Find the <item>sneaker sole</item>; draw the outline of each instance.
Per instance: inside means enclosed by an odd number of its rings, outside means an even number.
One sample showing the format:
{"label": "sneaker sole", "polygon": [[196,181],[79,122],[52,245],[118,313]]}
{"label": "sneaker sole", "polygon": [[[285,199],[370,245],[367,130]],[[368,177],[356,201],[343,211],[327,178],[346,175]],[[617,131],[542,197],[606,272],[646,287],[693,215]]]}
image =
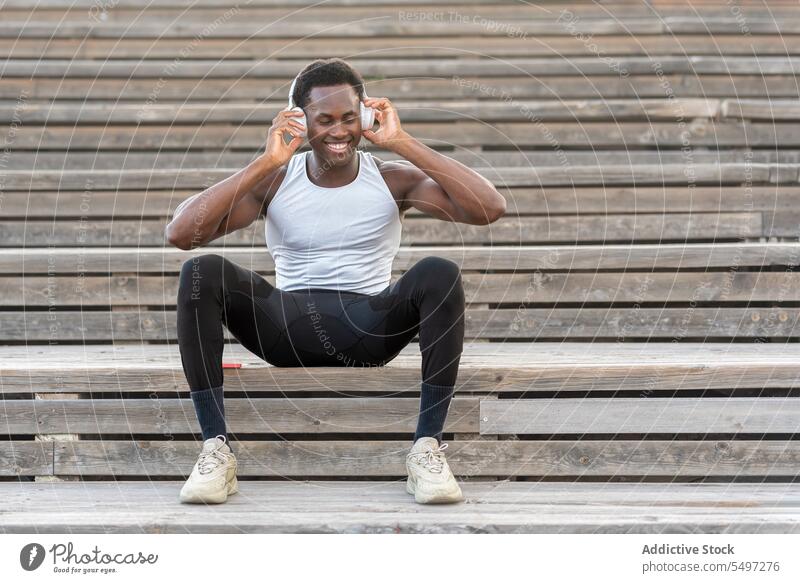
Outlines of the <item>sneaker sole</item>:
{"label": "sneaker sole", "polygon": [[181,492],[180,499],[181,503],[197,503],[216,504],[226,502],[228,496],[238,493],[238,480],[235,475],[232,480],[226,483],[226,488],[222,491],[207,495],[197,495],[193,494],[185,495]]}
{"label": "sneaker sole", "polygon": [[410,474],[407,479],[406,488],[407,493],[414,495],[417,503],[425,504],[446,503],[452,503],[464,501],[464,497],[458,485],[450,491],[429,495],[424,494],[416,490],[416,482]]}

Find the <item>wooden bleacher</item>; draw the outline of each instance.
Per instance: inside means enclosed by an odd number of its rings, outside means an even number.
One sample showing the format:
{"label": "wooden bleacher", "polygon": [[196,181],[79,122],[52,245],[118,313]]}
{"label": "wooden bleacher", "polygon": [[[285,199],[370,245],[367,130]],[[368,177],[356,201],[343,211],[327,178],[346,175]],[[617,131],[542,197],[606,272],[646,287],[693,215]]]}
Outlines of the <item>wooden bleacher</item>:
{"label": "wooden bleacher", "polygon": [[[800,24],[796,3],[716,2],[521,3],[508,0],[409,1],[335,0],[316,7],[308,0],[165,0],[144,10],[133,0],[39,0],[34,10],[23,0],[4,0],[0,25],[0,115],[5,147],[0,162],[0,532],[800,532],[800,496],[794,484],[799,468],[800,280],[800,112],[797,78]],[[270,119],[285,106],[290,81],[308,60],[343,56],[364,74],[369,95],[391,97],[409,134],[490,177],[508,200],[507,216],[487,227],[448,223],[408,212],[394,277],[428,254],[459,262],[467,295],[466,346],[445,431],[447,458],[468,500],[465,504],[421,508],[404,492],[405,457],[416,427],[421,362],[416,341],[386,367],[281,369],[261,361],[228,335],[224,361],[243,364],[225,371],[227,421],[239,459],[241,493],[216,508],[179,506],[177,494],[199,453],[199,430],[180,362],[174,322],[180,265],[192,256],[218,252],[274,282],[274,265],[265,247],[263,221],[191,252],[167,246],[163,230],[180,201],[241,169],[261,151]]]}

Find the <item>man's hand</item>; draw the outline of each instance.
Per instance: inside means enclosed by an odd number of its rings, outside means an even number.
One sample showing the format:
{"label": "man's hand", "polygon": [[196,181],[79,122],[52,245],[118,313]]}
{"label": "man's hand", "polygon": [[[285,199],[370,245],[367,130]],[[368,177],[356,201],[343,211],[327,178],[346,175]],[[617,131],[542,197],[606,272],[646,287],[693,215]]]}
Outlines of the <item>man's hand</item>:
{"label": "man's hand", "polygon": [[[289,110],[281,110],[274,119],[268,133],[265,154],[275,165],[281,166],[288,161],[303,142],[303,137],[304,127],[295,118],[302,116],[302,112]],[[287,144],[284,138],[285,133],[292,137],[291,141]]]}
{"label": "man's hand", "polygon": [[375,132],[370,129],[364,129],[361,134],[376,145],[391,150],[404,141],[411,138],[402,128],[397,111],[388,98],[365,98],[363,101],[364,105],[376,109],[376,119],[380,126],[379,130]]}

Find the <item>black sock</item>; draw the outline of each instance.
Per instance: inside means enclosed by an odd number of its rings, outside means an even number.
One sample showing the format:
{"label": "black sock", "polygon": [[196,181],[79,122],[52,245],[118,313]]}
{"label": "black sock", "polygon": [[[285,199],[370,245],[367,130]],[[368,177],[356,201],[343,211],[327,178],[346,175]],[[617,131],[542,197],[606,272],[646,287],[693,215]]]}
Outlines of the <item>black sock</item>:
{"label": "black sock", "polygon": [[454,386],[444,386],[421,382],[420,413],[417,428],[414,437],[414,442],[425,436],[435,437],[440,444],[442,440],[442,434],[449,407],[454,391]]}
{"label": "black sock", "polygon": [[227,440],[227,436],[224,411],[223,388],[222,386],[203,390],[191,391],[190,395],[193,401],[197,418],[200,425],[203,441],[221,435],[226,436],[226,443],[230,444]]}

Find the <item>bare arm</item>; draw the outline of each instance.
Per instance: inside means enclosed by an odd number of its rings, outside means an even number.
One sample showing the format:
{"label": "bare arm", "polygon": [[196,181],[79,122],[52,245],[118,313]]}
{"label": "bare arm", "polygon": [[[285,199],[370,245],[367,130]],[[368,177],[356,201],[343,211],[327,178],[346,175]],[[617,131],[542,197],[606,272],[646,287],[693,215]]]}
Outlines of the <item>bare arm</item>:
{"label": "bare arm", "polygon": [[166,226],[166,236],[170,244],[186,250],[201,246],[210,239],[219,228],[221,223],[242,198],[249,194],[252,188],[280,167],[265,155],[261,155],[245,167],[231,176],[186,200],[177,208],[173,220]]}
{"label": "bare arm", "polygon": [[[269,132],[267,146],[264,153],[233,175],[184,201],[177,209],[173,218],[166,228],[166,237],[169,243],[182,249],[187,250],[202,246],[220,233],[220,226],[245,197],[253,198],[253,190],[267,178],[276,173],[293,154],[302,143],[300,135],[302,127],[292,118],[302,114],[295,112],[282,111],[275,118]],[[288,145],[284,140],[284,134],[289,134],[292,138]],[[258,202],[254,199],[248,202],[250,206]]]}
{"label": "bare arm", "polygon": [[387,98],[366,98],[363,103],[378,110],[377,116],[380,123],[380,130],[376,132],[370,130],[362,133],[367,139],[400,155],[414,167],[411,173],[414,182],[406,195],[408,204],[438,218],[477,225],[486,225],[496,221],[506,213],[506,201],[489,180],[463,164],[430,148],[408,134],[402,129],[397,111]]}

